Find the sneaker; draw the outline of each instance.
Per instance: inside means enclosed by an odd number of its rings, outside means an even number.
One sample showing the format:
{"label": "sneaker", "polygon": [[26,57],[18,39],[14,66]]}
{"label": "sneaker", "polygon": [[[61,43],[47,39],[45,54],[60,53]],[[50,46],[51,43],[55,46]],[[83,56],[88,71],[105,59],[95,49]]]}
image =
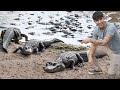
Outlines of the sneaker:
{"label": "sneaker", "polygon": [[116,75],[114,74],[110,75],[108,75],[108,79],[116,79]]}
{"label": "sneaker", "polygon": [[101,74],[102,72],[102,70],[100,69],[96,70],[98,69],[92,69],[88,71],[88,74],[94,75],[97,74]]}

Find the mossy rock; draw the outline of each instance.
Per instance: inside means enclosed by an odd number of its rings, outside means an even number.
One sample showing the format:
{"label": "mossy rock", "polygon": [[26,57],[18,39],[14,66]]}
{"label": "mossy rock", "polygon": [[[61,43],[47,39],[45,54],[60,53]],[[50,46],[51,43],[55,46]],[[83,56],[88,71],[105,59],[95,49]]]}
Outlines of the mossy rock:
{"label": "mossy rock", "polygon": [[51,48],[63,50],[69,51],[70,50],[75,51],[86,50],[87,48],[83,46],[72,45],[70,44],[61,43],[57,43],[52,45],[51,44]]}
{"label": "mossy rock", "polygon": [[108,15],[108,16],[112,18],[108,21],[114,23],[115,22],[119,22],[118,18],[120,18],[120,11],[102,11],[106,14],[113,12],[116,12]]}

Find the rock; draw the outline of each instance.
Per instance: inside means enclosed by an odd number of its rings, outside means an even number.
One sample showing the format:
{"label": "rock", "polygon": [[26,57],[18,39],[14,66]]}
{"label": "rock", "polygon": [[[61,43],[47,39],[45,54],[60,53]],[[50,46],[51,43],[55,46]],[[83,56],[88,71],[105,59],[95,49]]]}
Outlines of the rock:
{"label": "rock", "polygon": [[53,27],[49,28],[50,31],[55,31],[57,30]]}
{"label": "rock", "polygon": [[16,25],[16,23],[10,23],[10,25]]}
{"label": "rock", "polygon": [[76,15],[74,16],[78,18],[80,16],[78,14],[74,14]]}
{"label": "rock", "polygon": [[53,35],[53,33],[49,32],[45,32],[41,34],[49,35]]}
{"label": "rock", "polygon": [[20,18],[16,18],[13,20],[20,20]]}
{"label": "rock", "polygon": [[30,21],[29,20],[28,25],[32,25],[32,23],[34,22]]}
{"label": "rock", "polygon": [[33,15],[35,14],[31,14],[29,15]]}
{"label": "rock", "polygon": [[35,35],[35,32],[30,32],[27,34],[34,35]]}
{"label": "rock", "polygon": [[87,28],[90,29],[92,28],[92,25],[88,25]]}

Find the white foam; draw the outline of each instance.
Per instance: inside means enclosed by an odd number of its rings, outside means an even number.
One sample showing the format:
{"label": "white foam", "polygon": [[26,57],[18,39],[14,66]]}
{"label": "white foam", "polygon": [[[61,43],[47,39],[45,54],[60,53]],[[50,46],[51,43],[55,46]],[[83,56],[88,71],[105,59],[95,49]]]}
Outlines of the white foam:
{"label": "white foam", "polygon": [[[92,19],[92,15],[94,11],[72,11],[71,13],[64,11],[14,11],[14,13],[10,12],[2,11],[0,14],[0,20],[2,20],[2,22],[0,24],[1,24],[0,26],[4,26],[9,27],[13,26],[14,27],[18,27],[21,31],[23,33],[27,35],[28,35],[29,40],[30,39],[37,39],[41,40],[48,39],[57,38],[62,40],[66,43],[76,45],[80,45],[87,46],[87,44],[82,44],[76,40],[81,39],[87,38],[88,35],[89,37],[94,29],[95,25],[95,24],[93,20]],[[65,34],[59,32],[55,34],[51,35],[46,35],[42,33],[49,32],[51,31],[48,30],[44,28],[47,28],[52,27],[52,25],[45,25],[37,24],[36,21],[38,20],[38,16],[41,17],[41,21],[39,21],[43,23],[47,23],[52,20],[54,20],[52,21],[58,20],[58,22],[61,22],[60,17],[61,19],[61,17],[65,19],[65,16],[70,15],[74,15],[75,13],[79,15],[81,17],[77,20],[81,23],[81,27],[82,26],[84,30],[83,33],[77,32],[73,33],[74,37],[75,38],[70,37],[66,38],[64,37],[60,37]],[[27,34],[30,32],[35,32],[35,35],[33,35]],[[18,17],[19,15],[20,20],[13,20],[13,19]],[[32,25],[28,25],[28,21],[31,21]],[[11,25],[9,24],[11,23],[15,23],[16,25],[17,26]],[[88,27],[86,26],[91,25],[91,29],[86,28]],[[2,19],[3,15],[5,15],[4,19],[3,21]],[[107,20],[109,20],[112,18],[108,17]],[[21,41],[25,42],[24,38]],[[3,12],[4,14],[1,14]],[[30,15],[33,14],[35,15]],[[30,29],[25,29],[28,28]],[[64,20],[63,21],[64,23]]]}

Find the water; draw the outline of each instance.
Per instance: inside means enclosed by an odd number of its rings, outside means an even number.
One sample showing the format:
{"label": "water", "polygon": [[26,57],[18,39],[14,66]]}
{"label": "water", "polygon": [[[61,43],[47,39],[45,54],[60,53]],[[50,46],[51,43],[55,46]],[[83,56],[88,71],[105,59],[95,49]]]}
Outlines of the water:
{"label": "water", "polygon": [[[80,40],[85,38],[89,36],[91,36],[92,31],[94,30],[95,24],[92,18],[93,11],[72,11],[71,13],[64,11],[16,11],[12,12],[8,11],[1,11],[0,14],[0,26],[9,27],[16,27],[20,29],[22,33],[27,34],[29,39],[33,39],[46,40],[50,39],[57,38],[64,41],[65,43],[75,45],[81,45],[86,46],[89,44],[82,44],[76,40]],[[79,23],[79,27],[80,26],[83,28],[73,27],[78,31],[74,32],[68,29],[66,29],[67,32],[72,33],[72,37],[71,35],[67,35],[67,37],[62,37],[66,34],[62,32],[52,33],[48,28],[55,26],[53,25],[48,24],[50,22],[51,21],[57,23],[62,22],[63,26],[65,24],[65,20],[70,20],[69,18],[65,18],[69,16],[74,19],[77,19]],[[40,23],[48,23],[46,25],[38,24]],[[79,17],[80,18],[76,18],[75,15],[78,15]],[[110,20],[111,18],[109,17],[105,20]],[[25,41],[24,38],[20,41],[24,42]],[[34,33],[34,35],[28,34],[30,33]],[[74,21],[73,19],[73,23],[77,23]],[[57,29],[57,31],[60,31],[60,29]],[[0,27],[0,31],[2,30]],[[81,29],[81,33],[80,31]],[[14,20],[15,19],[17,20]],[[72,28],[72,25],[71,26]],[[88,28],[89,27],[91,28]]]}

